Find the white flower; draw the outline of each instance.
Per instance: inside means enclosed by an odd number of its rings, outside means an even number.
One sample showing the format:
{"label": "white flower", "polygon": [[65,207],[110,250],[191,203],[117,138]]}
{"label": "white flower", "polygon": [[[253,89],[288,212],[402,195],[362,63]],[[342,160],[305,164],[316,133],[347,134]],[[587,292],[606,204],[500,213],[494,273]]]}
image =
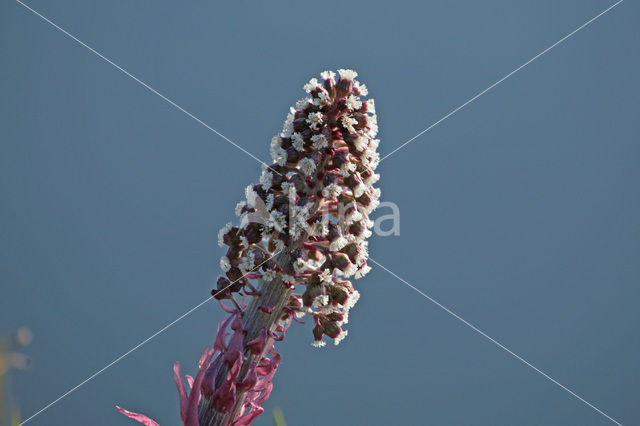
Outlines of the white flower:
{"label": "white flower", "polygon": [[354,291],[350,296],[347,301],[346,304],[347,309],[351,309],[359,301],[360,297],[360,293],[356,290],[354,290]]}
{"label": "white flower", "polygon": [[287,158],[287,152],[282,147],[278,147],[273,151],[271,152],[272,158],[278,165],[283,166],[286,164]]}
{"label": "white flower", "polygon": [[368,188],[362,183],[358,183],[358,185],[354,188],[353,189],[353,194],[355,198],[358,198],[362,196],[366,190]]}
{"label": "white flower", "polygon": [[[380,204],[379,200],[375,199],[373,199],[368,206],[359,206],[360,210],[362,210],[364,214],[368,215],[369,214],[373,212],[379,205]],[[371,232],[367,233],[365,231],[365,237],[371,236]],[[369,228],[373,226],[373,222],[369,222],[371,223],[366,226],[369,227]]]}
{"label": "white flower", "polygon": [[223,239],[224,235],[228,233],[231,229],[232,228],[232,224],[231,223],[227,223],[224,227],[219,230],[218,237],[218,244],[221,248],[224,244],[224,240]]}
{"label": "white flower", "polygon": [[363,96],[367,96],[368,94],[368,90],[366,86],[366,85],[356,81],[354,84],[355,87],[359,90],[361,95]]}
{"label": "white flower", "polygon": [[328,268],[326,269],[325,269],[321,272],[319,277],[321,281],[322,282],[326,284],[332,284],[333,278],[333,276],[330,270]]}
{"label": "white flower", "polygon": [[334,183],[331,183],[324,188],[322,192],[323,196],[327,198],[333,198],[338,196],[342,191],[342,187]]}
{"label": "white flower", "polygon": [[270,145],[271,150],[281,146],[281,137],[278,135],[276,135],[272,137]]}
{"label": "white flower", "polygon": [[302,99],[301,99],[296,102],[296,109],[302,109],[306,108],[306,107],[311,100],[311,98],[307,97]]}
{"label": "white flower", "polygon": [[291,138],[293,147],[298,151],[304,151],[304,140],[302,136],[299,132],[294,132],[296,133],[293,133]]}
{"label": "white flower", "polygon": [[[351,111],[358,110],[362,107],[362,103],[356,96],[352,95],[350,95],[345,100],[347,108]],[[368,102],[367,105],[368,107]]]}
{"label": "white flower", "polygon": [[355,209],[345,216],[345,225],[349,225],[362,219],[363,217],[361,213],[356,209]]}
{"label": "white flower", "polygon": [[286,163],[287,156],[286,151],[282,148],[281,143],[281,137],[276,135],[271,139],[270,154],[272,159],[282,166]]}
{"label": "white flower", "polygon": [[323,134],[317,134],[319,135],[314,135],[310,138],[313,144],[314,149],[319,150],[326,148],[328,146],[328,142],[326,138]]}
{"label": "white flower", "polygon": [[348,334],[348,330],[342,330],[342,331],[334,340],[334,345],[339,345],[339,344]]}
{"label": "white flower", "polygon": [[301,221],[297,221],[291,228],[289,233],[293,238],[294,239],[298,239],[307,228],[308,227],[306,223],[306,222]]}
{"label": "white flower", "polygon": [[343,126],[349,131],[353,133],[357,132],[356,131],[354,127],[355,124],[357,124],[357,120],[351,117],[346,116],[342,116],[341,119]]}
{"label": "white flower", "polygon": [[250,271],[255,267],[255,258],[254,254],[250,252],[246,257],[241,257],[241,261],[239,266],[240,268],[244,275],[245,274]]}
{"label": "white flower", "polygon": [[341,79],[345,79],[352,80],[356,78],[358,74],[357,72],[349,69],[339,69],[338,72],[339,74]]}
{"label": "white flower", "polygon": [[293,217],[294,217],[296,221],[303,222],[305,222],[309,217],[309,207],[310,206],[307,205],[303,206],[295,206],[294,213]]}
{"label": "white flower", "polygon": [[320,91],[317,93],[317,97],[313,98],[312,103],[314,104],[313,105],[321,107],[330,104],[331,100],[327,92],[325,91]]}
{"label": "white flower", "polygon": [[320,72],[321,77],[325,80],[332,79],[334,78],[336,74],[332,71],[325,71],[321,73]]}
{"label": "white flower", "polygon": [[274,157],[277,150],[281,148],[281,137],[278,135],[272,137],[270,145],[270,153],[272,157]]}
{"label": "white flower", "polygon": [[354,139],[354,145],[357,151],[361,152],[365,150],[367,147],[369,143],[369,139],[361,135]]}
{"label": "white flower", "polygon": [[366,101],[367,103],[367,112],[373,114],[377,113],[376,112],[374,99],[371,98]]}
{"label": "white flower", "polygon": [[319,85],[318,81],[316,78],[312,78],[308,83],[303,86],[303,89],[308,93],[309,93]]}
{"label": "white flower", "polygon": [[260,178],[260,183],[261,183],[264,190],[267,191],[271,188],[273,180],[273,174],[269,171],[266,168],[265,171],[264,169]]}
{"label": "white flower", "polygon": [[317,348],[323,347],[327,344],[322,340],[318,341],[316,341],[312,342],[312,346],[316,347]]}
{"label": "white flower", "polygon": [[282,274],[282,281],[291,284],[295,284],[296,282],[295,278],[292,276],[288,274]]}
{"label": "white flower", "polygon": [[[367,259],[369,254],[368,251],[367,244],[369,244],[365,241],[363,241],[361,247],[360,245],[361,251],[356,255],[355,262],[355,263],[359,268],[363,266]],[[370,267],[364,271],[363,272],[361,268],[359,271],[362,271],[362,276],[363,276],[370,271]]]}
{"label": "white flower", "polygon": [[371,267],[367,265],[366,265],[360,269],[356,272],[355,277],[357,279],[361,278],[367,274],[371,269]]}
{"label": "white flower", "polygon": [[239,227],[241,229],[245,229],[249,223],[249,214],[247,213],[245,213],[240,216],[240,220]]}
{"label": "white flower", "polygon": [[300,169],[304,175],[309,176],[314,172],[316,168],[316,164],[315,163],[312,159],[308,158],[303,158],[298,164]]}
{"label": "white flower", "polygon": [[282,190],[285,195],[289,196],[292,188],[295,195],[295,186],[292,182],[286,181],[288,182],[283,182],[281,185]]}
{"label": "white flower", "polygon": [[238,202],[235,208],[235,212],[236,216],[241,216],[242,214],[242,209],[248,204],[244,201],[240,201],[242,202]]}
{"label": "white flower", "polygon": [[373,200],[378,201],[381,195],[381,189],[379,188],[375,188],[372,194]]}
{"label": "white flower", "polygon": [[365,179],[364,183],[369,186],[373,185],[375,183],[380,179],[380,175],[374,173],[366,179]]}
{"label": "white flower", "polygon": [[292,136],[291,135],[293,131],[293,124],[295,113],[295,109],[291,107],[283,126],[283,128],[281,136],[286,137]]}
{"label": "white flower", "polygon": [[248,185],[245,189],[245,194],[247,201],[248,205],[255,207],[258,196],[258,194],[253,190],[253,186],[252,185]]}
{"label": "white flower", "polygon": [[294,269],[297,275],[298,274],[302,274],[306,270],[307,266],[307,264],[305,260],[301,258],[298,258],[293,264]]}
{"label": "white flower", "polygon": [[274,199],[274,195],[275,194],[271,193],[267,195],[266,206],[267,210],[271,210],[273,207]]}
{"label": "white flower", "polygon": [[323,120],[323,114],[319,112],[313,112],[308,115],[308,117],[306,121],[309,125],[311,129],[316,130],[317,126],[322,124]]}
{"label": "white flower", "polygon": [[277,211],[271,211],[270,216],[268,220],[268,225],[272,227],[276,228],[276,230],[281,231],[286,225],[286,217],[281,212]]}
{"label": "white flower", "polygon": [[336,251],[340,250],[345,247],[348,243],[348,241],[345,237],[341,236],[340,237],[330,243],[330,245],[329,249],[332,251]]}
{"label": "white flower", "polygon": [[349,162],[345,162],[340,168],[340,174],[344,177],[346,177],[356,170],[357,167],[355,163]]}
{"label": "white flower", "polygon": [[367,133],[371,138],[375,138],[378,132],[377,116],[375,114],[367,117],[367,123],[368,129]]}
{"label": "white flower", "polygon": [[313,307],[317,309],[321,308],[325,306],[329,303],[329,299],[327,295],[318,295],[314,300],[312,306]]}
{"label": "white flower", "polygon": [[318,236],[325,237],[328,233],[329,231],[327,226],[319,219],[313,223],[310,233],[311,232],[313,235]]}
{"label": "white flower", "polygon": [[231,267],[229,259],[228,260],[227,256],[223,256],[220,260],[220,267],[225,273],[229,271]]}
{"label": "white flower", "polygon": [[380,140],[378,139],[372,139],[369,144],[369,148],[372,150],[377,150],[377,149],[379,145]]}
{"label": "white flower", "polygon": [[349,320],[349,312],[357,302],[359,300],[360,296],[359,292],[355,289],[354,291],[349,297],[343,306],[343,312],[344,316],[342,321],[337,323],[341,326],[344,324],[348,324]]}
{"label": "white flower", "polygon": [[342,271],[345,278],[351,277],[352,276],[356,273],[357,269],[357,267],[355,264],[351,264],[343,271]]}
{"label": "white flower", "polygon": [[267,281],[268,282],[273,281],[277,276],[277,272],[271,269],[267,269],[267,270],[263,272],[262,276],[263,280]]}
{"label": "white flower", "polygon": [[367,166],[373,170],[375,170],[377,167],[380,161],[380,156],[378,152],[368,149],[362,154],[362,161],[365,166]]}

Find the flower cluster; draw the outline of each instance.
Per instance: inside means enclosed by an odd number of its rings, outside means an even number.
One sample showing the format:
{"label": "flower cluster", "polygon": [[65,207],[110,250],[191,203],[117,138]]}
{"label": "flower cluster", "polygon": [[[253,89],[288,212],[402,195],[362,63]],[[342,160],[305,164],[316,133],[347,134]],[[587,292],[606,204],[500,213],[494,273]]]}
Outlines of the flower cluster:
{"label": "flower cluster", "polygon": [[[263,412],[262,404],[268,397],[273,386],[271,381],[280,361],[280,355],[274,351],[273,342],[282,340],[290,324],[306,314],[313,318],[314,346],[324,346],[325,334],[337,345],[348,333],[342,328],[348,321],[349,311],[360,298],[349,278],[360,278],[369,272],[367,239],[373,226],[369,216],[379,203],[380,190],[372,186],[380,177],[374,172],[380,160],[376,151],[379,141],[375,138],[378,130],[374,99],[362,99],[368,95],[365,85],[358,82],[354,71],[341,69],[337,75],[330,71],[321,72],[321,81],[312,78],[304,87],[308,95],[291,108],[281,133],[272,139],[270,151],[273,163],[263,167],[260,183],[246,187],[246,200],[238,203],[235,210],[240,219],[238,225],[227,224],[218,234],[219,245],[229,247],[219,263],[224,275],[220,277],[212,294],[231,315],[220,324],[213,348],[207,348],[201,357],[196,378],[186,377],[192,389],[187,395],[178,365],[174,367],[174,376],[180,394],[181,420],[185,426],[210,425],[248,425]],[[118,408],[122,413],[150,426],[158,424],[145,416]],[[223,300],[231,300],[236,308],[227,307]],[[252,297],[250,305],[244,302],[247,296]],[[235,298],[236,294],[243,296],[239,303]],[[268,299],[277,305],[263,304]]]}
{"label": "flower cluster", "polygon": [[[236,213],[240,218],[239,226],[226,225],[219,233],[219,244],[229,246],[219,263],[226,276],[218,278],[217,288],[212,292],[217,299],[231,298],[233,293],[260,294],[250,280],[259,279],[270,281],[278,278],[293,290],[298,285],[304,286],[304,292],[292,294],[291,303],[285,309],[286,313],[298,317],[308,313],[314,320],[314,345],[324,346],[323,336],[328,335],[337,344],[348,334],[341,327],[348,322],[348,312],[360,296],[347,278],[361,278],[371,269],[367,264],[367,238],[373,225],[368,215],[379,205],[380,190],[372,186],[380,177],[374,172],[379,162],[377,133],[378,129],[374,99],[362,99],[367,93],[366,86],[355,80],[356,71],[340,69],[338,75],[328,70],[321,74],[322,80],[312,79],[303,88],[310,95],[298,101],[295,108],[291,108],[281,133],[273,137],[270,151],[274,164],[263,167],[260,183],[246,187],[246,200],[237,204]],[[283,250],[291,261],[281,265],[273,258]]]}

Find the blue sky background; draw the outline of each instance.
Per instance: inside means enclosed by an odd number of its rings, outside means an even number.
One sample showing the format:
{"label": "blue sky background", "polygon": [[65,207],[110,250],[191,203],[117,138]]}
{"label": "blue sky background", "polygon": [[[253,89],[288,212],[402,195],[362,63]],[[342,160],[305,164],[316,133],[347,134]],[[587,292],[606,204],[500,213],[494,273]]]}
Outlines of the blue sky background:
{"label": "blue sky background", "polygon": [[[401,236],[371,238],[371,257],[494,337],[623,424],[640,424],[640,306],[639,83],[640,5],[629,0],[380,164],[382,196],[401,208]],[[34,359],[31,371],[12,373],[13,392],[27,417],[208,296],[218,274],[217,230],[233,217],[233,209],[247,184],[258,180],[259,164],[18,4],[3,0],[0,9],[0,330],[6,334],[22,324],[32,327],[36,339],[25,351]],[[303,95],[302,84],[325,69],[355,68],[377,102],[383,156],[613,3],[602,1],[255,2],[31,1],[31,6],[257,156],[267,159],[270,137],[279,131],[289,106]],[[312,348],[310,325],[293,326],[278,350],[284,355],[274,391],[256,425],[270,425],[273,408],[281,406],[290,425],[528,425],[610,425],[606,419],[374,265],[372,273],[356,283],[363,297],[350,316],[349,336],[339,347]],[[115,404],[150,415],[164,425],[178,424],[178,400],[170,370],[175,360],[193,374],[202,348],[211,341],[223,311],[210,302],[30,422],[34,425],[133,425],[113,408]]]}

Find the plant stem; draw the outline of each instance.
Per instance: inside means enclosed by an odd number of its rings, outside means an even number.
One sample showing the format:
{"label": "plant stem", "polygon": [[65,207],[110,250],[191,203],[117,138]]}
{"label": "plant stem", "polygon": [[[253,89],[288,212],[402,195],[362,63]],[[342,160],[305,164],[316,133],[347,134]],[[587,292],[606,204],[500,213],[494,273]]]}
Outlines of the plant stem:
{"label": "plant stem", "polygon": [[[292,290],[283,284],[282,280],[280,276],[269,282],[261,281],[260,290],[260,295],[253,298],[242,315],[243,327],[248,333],[244,338],[244,344],[256,338],[264,327],[269,331],[274,331],[285,307],[288,303]],[[246,392],[238,392],[231,412],[221,413],[215,410],[208,398],[203,396],[199,405],[199,420],[200,426],[226,426],[240,415],[246,396]],[[264,354],[254,355],[246,348],[244,356],[244,360],[238,381],[243,381],[251,365],[260,361]],[[215,389],[225,380],[229,372],[226,366],[223,362],[219,368],[215,381]],[[282,265],[290,262],[289,255],[281,252],[276,258],[278,264]],[[258,309],[261,306],[275,306],[270,315]],[[265,346],[265,350],[271,346],[273,339],[269,337]]]}

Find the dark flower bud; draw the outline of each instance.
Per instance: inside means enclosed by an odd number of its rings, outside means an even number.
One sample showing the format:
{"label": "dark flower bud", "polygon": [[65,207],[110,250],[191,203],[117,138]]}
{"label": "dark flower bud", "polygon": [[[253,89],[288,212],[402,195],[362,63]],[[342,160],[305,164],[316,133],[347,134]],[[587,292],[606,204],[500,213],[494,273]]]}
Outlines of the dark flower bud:
{"label": "dark flower bud", "polygon": [[334,266],[342,270],[346,269],[351,263],[348,256],[346,254],[338,252],[339,253],[336,253],[331,256]]}
{"label": "dark flower bud", "polygon": [[328,186],[333,183],[337,182],[338,178],[338,176],[334,173],[327,173],[322,180],[325,187]]}
{"label": "dark flower bud", "polygon": [[335,311],[326,315],[326,318],[331,321],[339,322],[344,320],[344,314],[341,312]]}
{"label": "dark flower bud", "polygon": [[266,192],[262,186],[261,184],[258,184],[253,186],[253,189],[257,194],[263,201],[266,199]]}
{"label": "dark flower bud", "polygon": [[369,193],[368,192],[364,192],[361,196],[357,198],[358,203],[359,203],[363,206],[369,206],[373,200]]}
{"label": "dark flower bud", "polygon": [[267,262],[267,254],[265,253],[261,250],[252,250],[252,252],[254,256],[254,264],[256,265],[254,269],[253,268],[254,271],[259,269],[259,266]]}
{"label": "dark flower bud", "polygon": [[354,243],[352,243],[347,245],[340,251],[344,253],[349,257],[352,262],[354,262],[354,260],[353,260],[358,252],[358,245]]}
{"label": "dark flower bud", "polygon": [[348,300],[350,294],[346,288],[341,286],[333,286],[331,290],[329,295],[331,300],[332,301],[342,305]]}
{"label": "dark flower bud", "polygon": [[298,248],[296,248],[296,249],[290,252],[290,258],[292,262],[294,262],[299,259],[301,258],[304,259],[303,253],[302,249]]}
{"label": "dark flower bud", "polygon": [[232,262],[240,257],[242,249],[239,244],[239,240],[232,245],[231,245],[227,251],[226,255],[228,259]]}
{"label": "dark flower bud", "polygon": [[243,275],[240,269],[234,266],[231,266],[229,270],[226,273],[227,277],[232,281],[236,281],[241,279]]}
{"label": "dark flower bud", "polygon": [[262,239],[262,225],[258,223],[249,223],[245,231],[245,236],[248,242],[254,244],[259,243]]}
{"label": "dark flower bud", "polygon": [[336,97],[339,98],[345,97],[347,95],[352,91],[353,85],[353,80],[349,79],[340,78],[337,83],[336,86]]}
{"label": "dark flower bud", "polygon": [[237,234],[239,228],[234,226],[230,228],[230,230],[222,235],[222,240],[225,245],[231,245],[238,241],[239,241]]}
{"label": "dark flower bud", "polygon": [[323,324],[324,330],[324,335],[325,333],[328,337],[335,338],[342,332],[342,329],[337,324],[335,321],[327,321]]}
{"label": "dark flower bud", "polygon": [[217,281],[216,288],[211,291],[212,296],[216,298],[217,300],[221,300],[229,297],[230,293],[229,286],[230,288],[230,281],[224,277],[219,277]]}
{"label": "dark flower bud", "polygon": [[313,303],[313,302],[317,296],[321,295],[323,290],[322,285],[318,284],[316,285],[308,285],[302,297],[304,305],[310,307]]}
{"label": "dark flower bud", "polygon": [[290,182],[294,184],[296,191],[296,192],[300,192],[304,190],[305,186],[305,182],[304,178],[299,175],[296,174],[290,178]]}
{"label": "dark flower bud", "polygon": [[324,87],[327,91],[329,95],[329,96],[333,96],[333,94],[335,90],[335,81],[333,78],[329,78],[324,80]]}
{"label": "dark flower bud", "polygon": [[339,168],[344,164],[349,162],[349,153],[342,151],[338,151],[333,155],[332,160],[333,165],[337,168]]}
{"label": "dark flower bud", "polygon": [[351,224],[348,229],[349,233],[356,236],[360,236],[364,230],[365,228],[362,224],[361,222],[356,222],[352,224]]}
{"label": "dark flower bud", "polygon": [[316,326],[312,330],[315,341],[319,341],[322,340],[322,339],[324,332],[323,328],[319,325],[321,324],[316,324]]}
{"label": "dark flower bud", "polygon": [[291,146],[286,148],[287,158],[287,163],[292,164],[296,164],[301,158],[301,153],[296,150],[293,146]]}
{"label": "dark flower bud", "polygon": [[306,122],[306,118],[302,117],[301,118],[295,119],[293,122],[293,127],[295,132],[301,132],[305,130],[308,127]]}
{"label": "dark flower bud", "polygon": [[329,224],[329,231],[326,238],[330,241],[333,241],[341,237],[342,235],[339,228],[333,224]]}

